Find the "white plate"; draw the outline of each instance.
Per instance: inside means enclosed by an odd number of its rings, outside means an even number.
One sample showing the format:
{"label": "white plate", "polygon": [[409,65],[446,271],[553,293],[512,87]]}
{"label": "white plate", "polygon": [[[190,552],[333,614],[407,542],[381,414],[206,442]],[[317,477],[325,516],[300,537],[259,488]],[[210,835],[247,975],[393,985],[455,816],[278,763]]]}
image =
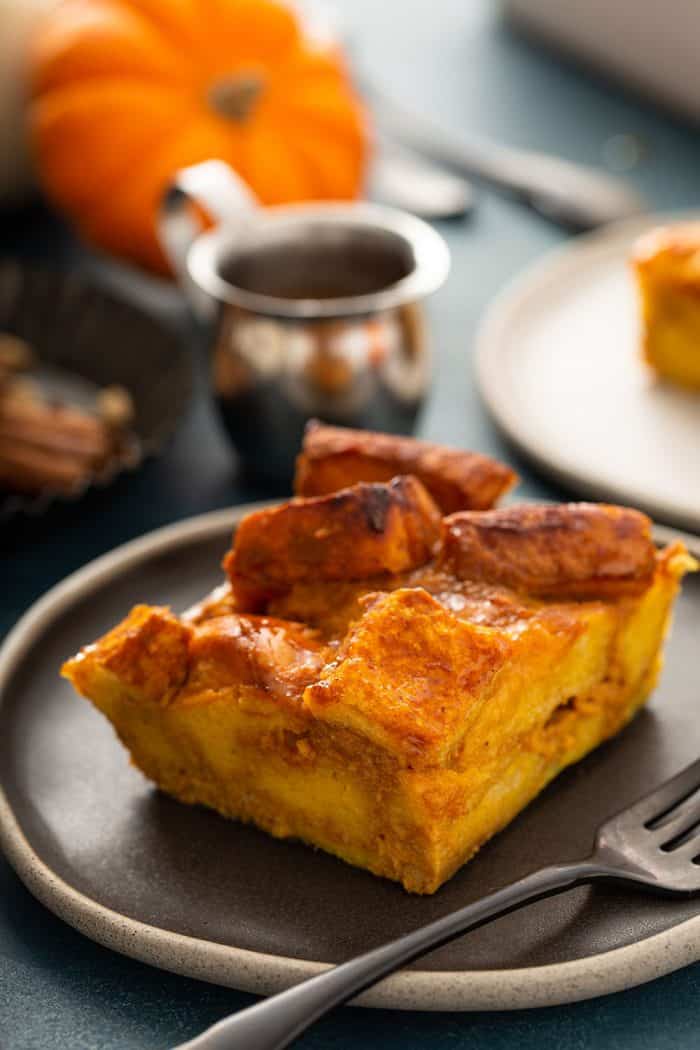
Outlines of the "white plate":
{"label": "white plate", "polygon": [[541,261],[512,283],[495,301],[482,322],[477,345],[478,377],[481,393],[497,424],[522,452],[534,460],[541,469],[580,494],[638,506],[658,518],[700,532],[700,396],[657,381],[640,358],[637,296],[627,258],[634,240],[643,230],[679,217],[655,216],[624,223],[577,239]]}

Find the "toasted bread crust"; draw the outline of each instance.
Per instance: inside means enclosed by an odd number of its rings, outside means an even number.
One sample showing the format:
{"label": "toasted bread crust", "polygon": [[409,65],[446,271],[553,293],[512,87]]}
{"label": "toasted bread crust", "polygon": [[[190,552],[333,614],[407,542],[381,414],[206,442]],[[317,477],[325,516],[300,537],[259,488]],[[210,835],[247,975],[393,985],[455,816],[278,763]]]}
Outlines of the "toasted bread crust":
{"label": "toasted bread crust", "polygon": [[194,625],[185,625],[168,610],[156,607],[136,606],[124,621],[95,643],[64,664],[62,673],[78,691],[87,696],[100,689],[100,678],[105,674],[118,684],[121,694],[136,703],[168,707],[173,701],[180,707],[210,701],[219,692],[229,690],[233,681],[239,688],[251,687],[276,705],[298,711],[304,688],[317,680],[322,669],[333,655],[308,626],[264,616],[228,614]]}
{"label": "toasted bread crust", "polygon": [[503,585],[524,593],[544,597],[584,599],[612,597],[642,592],[652,580],[655,566],[655,550],[651,536],[651,522],[646,516],[634,510],[606,505],[581,503],[558,505],[522,505],[484,512],[464,512],[445,518],[440,566],[460,579],[480,580]]}
{"label": "toasted bread crust", "polygon": [[514,645],[504,632],[459,621],[422,588],[407,588],[366,598],[366,614],[352,627],[335,660],[325,668],[318,681],[306,688],[303,704],[315,717],[359,731],[415,765],[439,763],[469,722],[512,652]]}
{"label": "toasted bread crust", "polygon": [[279,702],[286,699],[297,702],[306,685],[315,681],[330,656],[312,629],[304,625],[265,616],[229,614],[209,620],[193,628],[189,649],[190,671],[186,689],[194,695],[200,691],[229,687],[232,680],[266,691]]}
{"label": "toasted bread crust", "polygon": [[517,475],[507,466],[478,453],[451,448],[411,438],[328,426],[313,421],[307,426],[302,451],[297,460],[295,491],[300,496],[320,496],[359,482],[385,482],[397,475],[411,474],[417,476],[445,514],[466,509],[485,509],[491,507],[517,481]]}
{"label": "toasted bread crust", "polygon": [[191,628],[180,621],[168,608],[136,605],[123,621],[64,665],[63,672],[72,682],[78,691],[87,695],[95,661],[99,652],[99,666],[118,680],[133,699],[166,706],[182,686],[188,674]]}
{"label": "toasted bread crust", "polygon": [[388,572],[398,573],[418,567],[433,556],[440,538],[441,518],[433,500],[418,480],[410,476],[396,478],[388,484],[359,484],[328,496],[293,500],[279,507],[252,513],[238,525],[233,549],[224,559],[224,567],[230,578],[234,595],[241,609],[259,609],[264,602],[303,580],[350,580],[368,578]]}

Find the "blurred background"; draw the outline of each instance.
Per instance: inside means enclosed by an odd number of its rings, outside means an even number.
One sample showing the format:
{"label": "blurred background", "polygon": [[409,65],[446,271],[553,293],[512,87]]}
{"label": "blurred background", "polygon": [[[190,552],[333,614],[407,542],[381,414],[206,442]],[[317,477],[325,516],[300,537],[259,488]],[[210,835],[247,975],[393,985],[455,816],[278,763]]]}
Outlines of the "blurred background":
{"label": "blurred background", "polygon": [[[206,511],[289,492],[291,461],[306,418],[396,430],[502,457],[518,465],[522,497],[610,496],[610,479],[600,489],[526,449],[478,383],[474,349],[483,316],[508,283],[552,249],[568,250],[576,236],[648,213],[693,212],[700,188],[700,84],[696,75],[700,12],[693,0],[503,0],[386,0],[287,5],[266,0],[0,0],[0,480],[1,634],[53,583],[105,551],[156,527]],[[3,865],[0,919],[11,960],[4,1013],[8,1031],[20,1024],[22,970],[39,958],[47,972],[63,952],[61,926],[50,926],[50,946],[15,877]],[[175,1004],[184,981],[168,983],[157,1016],[138,992],[143,970],[119,960],[104,979],[125,989],[119,1046],[141,1046],[157,1027],[163,1042],[185,1034]],[[698,432],[698,394],[656,394],[629,344],[629,389],[653,398],[654,435],[672,415],[685,435]],[[86,976],[83,999],[66,975],[59,998],[65,1030],[99,988]],[[65,941],[83,975],[104,956],[75,936]],[[668,521],[691,528],[700,515],[697,485],[689,509],[669,507]],[[274,209],[303,201],[305,222],[275,220]],[[615,274],[626,274],[632,234],[615,251]],[[220,159],[229,167],[179,178],[178,171]],[[537,415],[548,415],[548,378],[538,378]],[[37,1010],[36,1042],[8,1042],[13,1047],[39,1045],[48,1021]],[[10,911],[23,914],[27,940],[11,932]],[[206,1021],[211,1002],[189,1016],[193,1033]],[[319,201],[344,201],[339,214],[317,211]],[[197,264],[187,252],[204,228]],[[91,1017],[95,1033],[105,1020],[93,1002]],[[364,210],[368,201],[402,215]],[[624,290],[620,311],[635,311]],[[616,400],[623,429],[625,396]]]}
{"label": "blurred background", "polygon": [[[428,13],[422,3],[277,6],[260,2],[214,4],[207,19],[195,4],[176,9],[162,0],[135,4],[2,0],[1,256],[6,260],[0,328],[24,340],[41,373],[45,396],[90,414],[105,390],[118,430],[95,438],[77,469],[12,462],[5,469],[3,518],[50,512],[54,525],[131,508],[115,538],[139,533],[151,525],[269,491],[288,492],[289,458],[274,467],[275,447],[295,447],[304,417],[317,414],[341,423],[411,431],[436,439],[506,453],[487,422],[473,379],[471,351],[478,318],[494,295],[523,266],[572,234],[645,209],[685,208],[695,201],[700,147],[692,123],[700,109],[688,67],[694,56],[681,20],[694,18],[692,6],[680,2],[660,45],[658,8],[650,3],[632,20],[626,0],[602,7],[545,2],[441,3]],[[260,208],[299,200],[371,198],[425,217],[445,237],[452,259],[451,277],[428,304],[429,324],[420,305],[368,316],[370,327],[344,335],[332,317],[311,337],[301,325],[263,313],[257,328],[239,303],[232,337],[222,316],[196,317],[173,280],[158,229],[158,202],[179,169],[212,157],[229,161]],[[200,222],[218,218],[205,209],[181,208],[179,253],[181,257]],[[135,305],[146,316],[112,321],[113,302],[93,301],[96,285]],[[46,265],[64,275],[50,291],[31,286]],[[132,349],[153,342],[141,325],[160,324],[159,353]],[[218,188],[220,215],[248,207]],[[54,301],[63,328],[51,334],[45,317]],[[302,283],[284,294],[293,300],[317,294]],[[307,270],[293,257],[279,259],[280,270]],[[275,366],[284,372],[284,382],[266,383]],[[246,456],[266,436],[270,448]]]}

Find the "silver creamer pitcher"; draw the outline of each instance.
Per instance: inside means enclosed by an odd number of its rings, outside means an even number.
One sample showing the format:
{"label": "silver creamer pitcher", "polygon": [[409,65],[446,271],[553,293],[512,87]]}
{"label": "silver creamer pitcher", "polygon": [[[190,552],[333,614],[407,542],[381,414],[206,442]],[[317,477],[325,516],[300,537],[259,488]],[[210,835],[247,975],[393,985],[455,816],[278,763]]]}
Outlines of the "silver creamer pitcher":
{"label": "silver creamer pitcher", "polygon": [[[197,314],[211,331],[211,382],[222,420],[239,454],[244,471],[258,480],[280,486],[289,482],[306,421],[312,416],[340,425],[410,433],[429,384],[429,353],[425,318],[420,301],[444,283],[450,265],[446,243],[430,226],[409,214],[368,203],[310,203],[260,208],[243,182],[222,161],[209,161],[179,172],[161,207],[160,240]],[[194,204],[202,207],[216,224],[202,233],[201,216]]]}

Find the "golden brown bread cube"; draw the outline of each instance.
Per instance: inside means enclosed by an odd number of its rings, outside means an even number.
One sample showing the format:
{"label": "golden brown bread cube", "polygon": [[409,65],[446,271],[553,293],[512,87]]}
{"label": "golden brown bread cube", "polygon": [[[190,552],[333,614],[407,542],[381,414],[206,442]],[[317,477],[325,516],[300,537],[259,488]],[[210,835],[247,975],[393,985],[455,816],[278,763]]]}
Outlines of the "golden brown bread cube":
{"label": "golden brown bread cube", "polygon": [[[102,674],[119,682],[122,689],[142,701],[166,706],[181,688],[188,674],[190,630],[165,608],[137,604],[125,619],[100,640],[100,670]],[[88,655],[84,651],[74,660],[73,682],[79,690],[85,683],[84,675],[91,673]]]}
{"label": "golden brown bread cube", "polygon": [[638,593],[646,588],[654,574],[655,554],[649,518],[634,510],[609,505],[580,503],[563,505],[522,505],[482,512],[461,512],[445,519],[443,541],[439,564],[459,579],[484,581],[509,587],[524,593],[543,597],[586,598]]}
{"label": "golden brown bread cube", "polygon": [[251,513],[238,527],[232,551],[225,557],[224,566],[242,608],[257,608],[262,601],[283,592],[299,581],[348,580],[368,578],[387,572],[399,573],[422,565],[432,557],[440,537],[441,517],[431,497],[416,477],[396,477],[388,484],[359,484],[324,497],[293,500],[279,507]]}
{"label": "golden brown bread cube", "polygon": [[493,506],[515,483],[517,476],[510,468],[484,455],[406,437],[329,426],[313,421],[307,426],[302,451],[297,460],[295,491],[300,496],[323,495],[357,482],[385,482],[397,475],[413,474],[424,484],[442,511],[446,514],[465,509],[484,509]]}
{"label": "golden brown bread cube", "polygon": [[514,648],[507,636],[456,618],[420,586],[368,597],[366,611],[349,632],[334,660],[305,692],[305,705],[317,716],[356,731],[389,750],[416,768],[438,764],[464,731]]}

